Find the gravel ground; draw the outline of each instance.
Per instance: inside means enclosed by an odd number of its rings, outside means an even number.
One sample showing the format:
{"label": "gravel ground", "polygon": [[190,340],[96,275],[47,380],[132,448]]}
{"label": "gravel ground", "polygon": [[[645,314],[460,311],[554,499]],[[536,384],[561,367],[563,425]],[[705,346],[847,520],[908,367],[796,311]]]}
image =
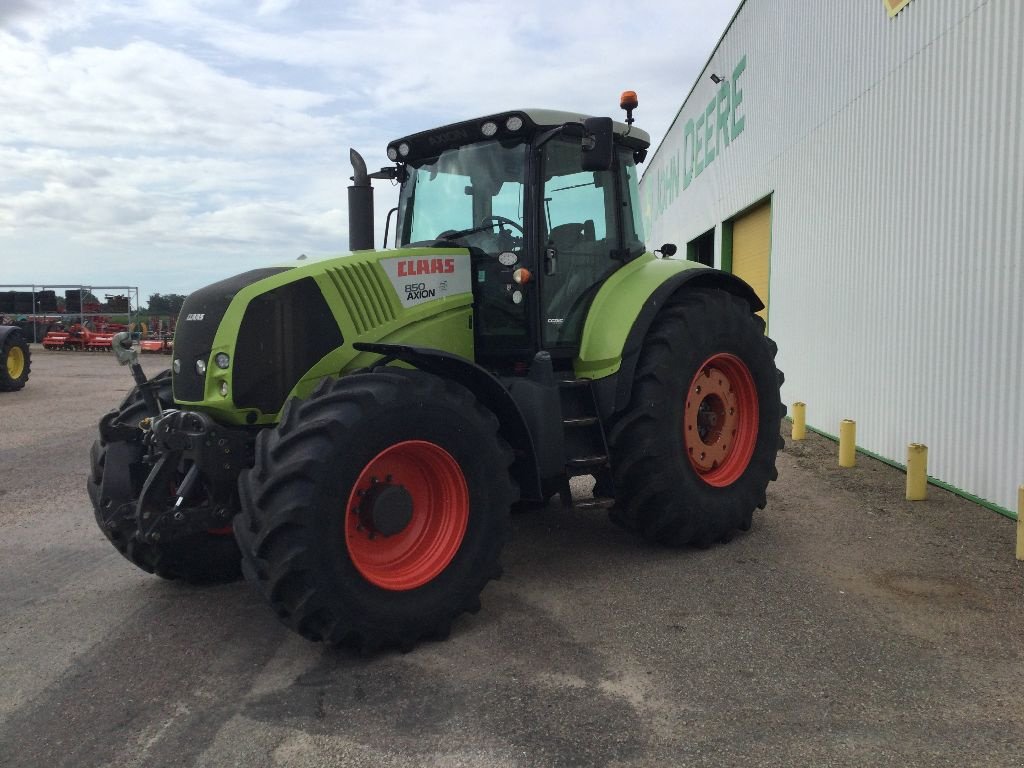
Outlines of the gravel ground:
{"label": "gravel ground", "polygon": [[[482,612],[459,619],[449,640],[367,658],[309,643],[287,632],[245,583],[202,589],[169,583],[136,570],[110,547],[94,524],[83,484],[96,421],[129,390],[131,376],[108,355],[46,352],[35,345],[32,377],[25,391],[0,395],[0,766],[374,766],[967,766],[1024,766],[1023,567],[1014,560],[1014,523],[936,488],[925,503],[904,502],[902,473],[863,456],[853,471],[835,468],[835,444],[814,435],[780,454],[780,476],[751,532],[707,551],[654,549],[619,531],[599,512],[564,512],[557,506],[516,516],[503,579],[484,590]],[[144,361],[151,375],[168,363],[154,356]]]}

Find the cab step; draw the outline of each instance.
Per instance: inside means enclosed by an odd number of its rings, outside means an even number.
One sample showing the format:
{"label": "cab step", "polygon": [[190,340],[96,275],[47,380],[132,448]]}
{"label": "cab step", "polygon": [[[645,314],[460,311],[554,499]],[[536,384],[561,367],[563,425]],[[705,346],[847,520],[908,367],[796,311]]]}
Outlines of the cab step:
{"label": "cab step", "polygon": [[582,499],[573,503],[573,508],[578,510],[601,509],[608,509],[614,506],[616,499],[609,497],[594,497],[596,498]]}
{"label": "cab step", "polygon": [[608,455],[599,454],[599,455],[584,456],[571,458],[566,461],[566,467],[570,469],[579,469],[603,466],[608,462]]}

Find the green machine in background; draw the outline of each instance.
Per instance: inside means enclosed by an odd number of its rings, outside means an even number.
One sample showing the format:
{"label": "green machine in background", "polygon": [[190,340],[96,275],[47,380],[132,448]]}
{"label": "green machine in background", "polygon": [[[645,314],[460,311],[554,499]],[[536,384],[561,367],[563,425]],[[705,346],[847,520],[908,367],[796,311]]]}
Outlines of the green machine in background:
{"label": "green machine in background", "polygon": [[31,352],[27,341],[21,328],[17,326],[8,326],[0,325],[0,391],[14,391],[21,390],[26,384],[30,374],[31,366]]}

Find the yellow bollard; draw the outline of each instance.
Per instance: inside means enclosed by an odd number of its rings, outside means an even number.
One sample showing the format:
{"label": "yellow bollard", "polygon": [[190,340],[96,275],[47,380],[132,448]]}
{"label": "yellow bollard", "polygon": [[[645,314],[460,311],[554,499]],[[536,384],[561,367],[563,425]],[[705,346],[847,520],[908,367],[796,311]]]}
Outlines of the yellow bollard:
{"label": "yellow bollard", "polygon": [[843,419],[840,425],[839,454],[839,466],[848,468],[856,466],[856,424],[855,420]]}
{"label": "yellow bollard", "polygon": [[1017,532],[1016,555],[1017,560],[1024,561],[1024,484],[1018,490]]}
{"label": "yellow bollard", "polygon": [[927,499],[927,461],[928,451],[927,446],[919,443],[909,443],[907,451],[906,499],[910,501],[919,501]]}
{"label": "yellow bollard", "polygon": [[804,402],[794,402],[793,408],[792,440],[797,441],[806,439],[806,430],[805,415],[806,407]]}

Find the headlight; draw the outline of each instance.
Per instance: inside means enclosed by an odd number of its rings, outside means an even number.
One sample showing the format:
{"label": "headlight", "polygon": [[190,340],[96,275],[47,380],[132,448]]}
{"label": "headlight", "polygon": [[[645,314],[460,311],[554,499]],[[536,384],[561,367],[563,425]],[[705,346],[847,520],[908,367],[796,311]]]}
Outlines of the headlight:
{"label": "headlight", "polygon": [[388,148],[387,153],[388,158],[392,161],[397,161],[399,156],[396,148],[392,146]]}
{"label": "headlight", "polygon": [[181,370],[181,363],[180,359],[175,359],[172,364],[172,369],[174,374],[180,374]]}
{"label": "headlight", "polygon": [[201,359],[196,360],[195,367],[196,371],[200,376],[205,375],[207,368],[206,362]]}
{"label": "headlight", "polygon": [[517,116],[512,116],[507,119],[506,124],[506,128],[510,131],[516,131],[520,129],[523,125],[523,121],[521,117]]}
{"label": "headlight", "polygon": [[403,157],[407,157],[410,151],[410,146],[404,142],[399,145],[398,150],[399,154]]}
{"label": "headlight", "polygon": [[218,368],[225,370],[229,368],[230,364],[230,358],[228,354],[222,352],[215,355],[215,362]]}
{"label": "headlight", "polygon": [[490,137],[494,136],[497,132],[497,124],[491,121],[488,121],[481,125],[481,130],[482,134],[486,137]]}
{"label": "headlight", "polygon": [[222,381],[220,385],[220,393],[222,397],[227,397],[229,388],[227,381]]}

